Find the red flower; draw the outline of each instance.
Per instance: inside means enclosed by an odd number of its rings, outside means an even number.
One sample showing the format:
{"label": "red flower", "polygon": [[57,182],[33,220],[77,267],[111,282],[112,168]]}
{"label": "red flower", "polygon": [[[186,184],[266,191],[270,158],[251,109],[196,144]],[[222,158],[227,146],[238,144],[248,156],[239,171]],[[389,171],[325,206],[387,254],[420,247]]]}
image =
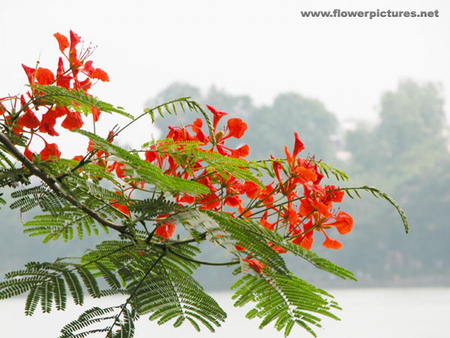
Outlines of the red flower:
{"label": "red flower", "polygon": [[296,131],[294,134],[295,139],[294,146],[294,150],[292,155],[295,159],[299,153],[303,150],[305,149],[304,144],[300,139],[298,134]]}
{"label": "red flower", "polygon": [[17,123],[19,127],[33,129],[38,127],[40,123],[39,119],[36,117],[34,113],[30,110],[31,111],[28,111],[23,115],[19,118],[18,123]]}
{"label": "red flower", "polygon": [[72,77],[68,75],[65,75],[65,73],[63,60],[60,56],[58,63],[56,83],[57,86],[62,87],[66,89],[70,89],[70,82],[72,79]]}
{"label": "red flower", "polygon": [[57,144],[53,143],[46,143],[44,149],[40,152],[41,158],[41,160],[45,161],[49,161],[59,159],[61,155],[61,153],[58,148]]}
{"label": "red flower", "polygon": [[59,45],[59,48],[62,53],[64,53],[65,49],[67,49],[69,46],[69,42],[66,36],[63,35],[59,33],[55,33],[54,36],[57,40]]}
{"label": "red flower", "polygon": [[300,182],[300,183],[313,182],[317,180],[317,173],[313,170],[309,168],[306,168],[302,166],[296,166],[293,170],[293,174],[297,175],[295,176],[296,180]]}
{"label": "red flower", "polygon": [[291,241],[292,243],[300,246],[310,251],[314,243],[314,239],[313,234],[314,234],[313,229],[310,229],[315,226],[312,222],[308,222],[308,223],[304,225],[304,229],[303,230],[299,229],[295,229],[292,233],[294,235]]}
{"label": "red flower", "polygon": [[82,127],[84,123],[79,112],[76,112],[68,111],[66,117],[62,123],[61,126],[71,131],[78,129]]}
{"label": "red flower", "polygon": [[111,203],[111,206],[118,210],[124,214],[130,216],[130,212],[127,206],[123,204],[117,203]]}
{"label": "red flower", "polygon": [[305,235],[300,236],[293,240],[292,242],[308,250],[311,250],[312,247],[314,242],[314,237],[311,235],[309,236],[305,234]]}
{"label": "red flower", "polygon": [[236,250],[241,251],[245,251],[246,249],[244,247],[237,245],[235,245]]}
{"label": "red flower", "polygon": [[260,274],[263,270],[265,266],[264,264],[263,264],[258,260],[254,258],[250,258],[252,259],[242,259],[243,261],[247,263],[249,267],[253,269],[256,273]]}
{"label": "red flower", "polygon": [[236,195],[232,195],[234,196],[229,196],[225,198],[224,203],[224,204],[229,206],[232,207],[237,207],[241,205],[242,201],[240,197]]}
{"label": "red flower", "polygon": [[211,193],[203,197],[199,200],[197,202],[202,205],[198,208],[201,209],[214,210],[220,207],[221,201],[219,197],[214,193]]}
{"label": "red flower", "polygon": [[81,66],[82,65],[82,61],[80,61],[77,57],[77,52],[76,48],[77,44],[81,42],[81,38],[75,33],[71,30],[70,31],[70,43],[69,56],[69,60],[71,67],[71,68],[75,69]]}
{"label": "red flower", "polygon": [[47,133],[52,136],[59,136],[59,134],[54,128],[54,127],[56,123],[56,119],[65,115],[68,114],[69,110],[65,107],[61,106],[60,107],[56,107],[55,109],[50,108],[45,114],[43,114],[41,122],[40,121],[39,131],[46,133]]}
{"label": "red flower", "polygon": [[213,115],[213,127],[214,131],[215,131],[220,120],[223,116],[228,115],[226,112],[223,112],[218,110],[211,106],[207,105],[206,106],[210,111]]}
{"label": "red flower", "polygon": [[81,161],[84,159],[84,156],[80,155],[77,155],[73,157],[72,160],[80,162]]}
{"label": "red flower", "polygon": [[185,194],[181,195],[183,196],[177,198],[177,203],[182,203],[191,204],[195,202],[195,197]]}
{"label": "red flower", "polygon": [[327,194],[326,199],[331,201],[334,202],[338,203],[342,202],[345,193],[344,191],[339,189],[340,188],[334,185],[327,185],[323,188],[325,188]]}
{"label": "red flower", "polygon": [[[123,204],[116,200],[114,200],[110,202],[110,205],[124,214],[128,216],[130,216],[130,212],[128,208],[125,204]],[[118,191],[114,192],[119,196],[123,196],[122,192]]]}
{"label": "red flower", "polygon": [[237,149],[230,149],[231,153],[231,157],[236,158],[242,158],[248,156],[250,152],[250,149],[248,145],[244,145]]}
{"label": "red flower", "polygon": [[28,147],[26,149],[25,147],[24,153],[23,153],[26,158],[31,161],[34,161],[34,154],[30,151]]}
{"label": "red flower", "polygon": [[242,188],[248,198],[253,199],[257,198],[262,190],[260,186],[255,183],[251,181],[247,181],[243,184]]}
{"label": "red flower", "polygon": [[35,116],[34,112],[28,107],[26,105],[25,99],[23,95],[20,97],[20,101],[23,108],[24,107],[25,114],[20,117],[18,121],[18,126],[22,128],[26,128],[33,129],[38,127],[40,123],[39,119]]}
{"label": "red flower", "polygon": [[122,179],[126,177],[125,172],[125,171],[127,168],[127,166],[123,163],[119,163],[121,162],[114,161],[110,167],[108,169],[109,173],[110,172],[116,171],[115,172],[118,177]]}
{"label": "red flower", "polygon": [[176,225],[172,223],[165,222],[161,224],[160,224],[155,231],[155,234],[161,237],[166,238],[170,238],[173,236],[176,229]]}
{"label": "red flower", "polygon": [[98,79],[102,81],[107,82],[109,81],[109,77],[107,73],[99,68],[95,68],[92,66],[93,62],[94,61],[86,61],[83,67],[83,69],[81,69],[82,72],[91,78],[93,78]]}
{"label": "red flower", "polygon": [[29,67],[23,64],[22,65],[23,69],[24,69],[28,79],[28,81],[30,85],[34,85],[35,81],[35,75],[36,69]]}
{"label": "red flower", "polygon": [[281,247],[275,245],[271,242],[268,242],[268,244],[275,252],[280,253],[287,253],[287,250]]}
{"label": "red flower", "polygon": [[331,239],[324,231],[323,233],[326,238],[322,245],[326,248],[331,249],[338,250],[342,248],[344,246],[339,241]]}
{"label": "red flower", "polygon": [[99,120],[101,112],[97,107],[93,106],[92,105],[91,109],[93,116],[93,117],[94,122],[97,122]]}
{"label": "red flower", "polygon": [[91,79],[92,78],[98,79],[104,82],[109,82],[109,77],[107,73],[101,69],[100,68],[96,68],[90,75]]}
{"label": "red flower", "polygon": [[209,142],[209,137],[205,135],[202,128],[203,124],[203,123],[202,119],[198,118],[197,118],[190,127],[192,128],[192,131],[196,133],[195,138],[202,143],[206,143]]}
{"label": "red flower", "polygon": [[292,238],[291,242],[300,246],[308,250],[312,248],[314,242],[314,238],[313,236],[315,224],[311,221],[308,222],[303,224],[303,230],[299,227],[294,228],[292,231]]}
{"label": "red flower", "polygon": [[271,223],[267,221],[268,211],[269,210],[266,210],[263,215],[260,219],[259,221],[261,225],[265,228],[269,230],[274,230],[277,224],[277,222],[275,222]]}
{"label": "red flower", "polygon": [[349,233],[353,228],[353,224],[354,222],[352,217],[347,213],[343,211],[339,211],[334,222],[326,224],[328,226],[335,226],[339,233],[343,235]]}
{"label": "red flower", "polygon": [[248,128],[246,123],[244,122],[239,118],[232,118],[227,121],[228,128],[228,133],[227,138],[230,137],[240,138],[244,135],[246,130]]}
{"label": "red flower", "polygon": [[36,71],[36,79],[39,84],[44,85],[48,85],[52,84],[55,80],[54,74],[49,69],[45,68],[38,68]]}
{"label": "red flower", "polygon": [[261,191],[259,195],[258,194],[258,199],[262,201],[265,206],[269,208],[273,207],[274,198],[273,196],[275,192],[273,186],[272,188],[272,183],[268,185],[267,185],[265,189]]}

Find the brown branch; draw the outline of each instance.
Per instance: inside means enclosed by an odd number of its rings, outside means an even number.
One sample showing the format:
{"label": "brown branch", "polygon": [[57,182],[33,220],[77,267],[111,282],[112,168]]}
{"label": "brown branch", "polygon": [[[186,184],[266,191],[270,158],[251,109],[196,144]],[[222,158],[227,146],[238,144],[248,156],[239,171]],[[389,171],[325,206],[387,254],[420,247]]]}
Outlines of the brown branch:
{"label": "brown branch", "polygon": [[16,148],[10,140],[4,133],[0,132],[0,141],[10,152],[10,153],[28,169],[32,175],[39,177],[43,182],[47,184],[49,188],[53,190],[56,194],[84,212],[86,214],[91,217],[102,225],[124,234],[127,228],[105,219],[95,211],[83,204],[74,197],[65,191],[56,180],[43,171],[22,154],[20,150]]}

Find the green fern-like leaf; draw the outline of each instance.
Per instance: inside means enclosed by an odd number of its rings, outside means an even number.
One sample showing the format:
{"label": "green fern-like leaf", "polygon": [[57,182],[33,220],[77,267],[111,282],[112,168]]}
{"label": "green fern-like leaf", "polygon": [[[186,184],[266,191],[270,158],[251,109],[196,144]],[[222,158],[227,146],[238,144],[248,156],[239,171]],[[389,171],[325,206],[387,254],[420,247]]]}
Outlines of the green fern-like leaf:
{"label": "green fern-like leaf", "polygon": [[183,97],[164,103],[153,108],[148,108],[144,109],[144,114],[148,114],[151,118],[153,123],[155,120],[155,115],[156,111],[161,117],[164,117],[164,113],[173,114],[178,114],[177,105],[179,105],[182,111],[185,112],[187,107],[190,111],[193,111],[202,114],[207,124],[210,135],[212,142],[215,142],[214,132],[212,124],[209,113],[204,110],[201,105],[187,97]]}
{"label": "green fern-like leaf", "polygon": [[39,185],[30,188],[22,189],[14,191],[11,195],[12,198],[17,199],[10,206],[11,209],[19,208],[21,212],[26,212],[40,205],[42,197],[43,199],[46,194],[51,194],[52,192],[43,185]]}
{"label": "green fern-like leaf", "polygon": [[344,172],[332,166],[331,165],[321,161],[315,161],[321,173],[325,174],[329,179],[331,173],[337,180],[346,181],[350,180],[349,179],[348,175]]}
{"label": "green fern-like leaf", "polygon": [[101,297],[101,293],[98,282],[93,274],[89,270],[89,269],[84,266],[76,266],[76,269],[82,280],[90,296],[94,298],[98,298]]}
{"label": "green fern-like leaf", "polygon": [[26,169],[22,168],[13,168],[15,167],[8,168],[0,168],[0,187],[4,187],[6,186],[16,188],[21,184],[27,185],[30,184],[29,177],[29,173]]}
{"label": "green fern-like leaf", "polygon": [[246,249],[246,253],[251,255],[259,260],[263,263],[271,267],[280,274],[288,273],[289,272],[286,266],[284,259],[272,249],[268,242],[274,240],[275,243],[280,241],[280,236],[275,232],[263,228],[256,222],[249,220],[248,221],[236,218],[234,218],[225,212],[217,213],[205,211],[209,216],[219,224],[222,230],[231,236],[233,245],[236,244]]}
{"label": "green fern-like leaf", "polygon": [[35,85],[30,87],[44,93],[39,99],[43,99],[47,102],[53,103],[59,106],[64,106],[73,110],[82,112],[87,115],[92,114],[92,106],[104,112],[111,113],[116,113],[131,119],[134,117],[121,109],[88,95],[84,92],[80,90],[69,90],[62,87],[47,85]]}
{"label": "green fern-like leaf", "polygon": [[[59,215],[55,216],[51,214],[34,216],[33,220],[24,223],[24,232],[30,236],[45,236],[43,242],[45,243],[51,240],[56,240],[61,237],[65,241],[72,240],[74,237],[74,233],[77,233],[79,239],[83,239],[85,232],[88,235],[99,234],[98,225],[94,220],[76,208],[71,207],[67,208],[61,209]],[[102,228],[106,230],[103,226]]]}
{"label": "green fern-like leaf", "polygon": [[284,335],[288,337],[294,325],[298,325],[305,329],[315,337],[317,336],[311,326],[321,327],[320,323],[321,319],[319,316],[324,316],[339,320],[331,311],[333,309],[340,309],[329,294],[322,290],[317,288],[294,276],[266,273],[263,275],[258,275],[246,274],[237,282],[231,288],[237,290],[233,297],[236,301],[234,305],[238,307],[243,306],[249,303],[255,303],[255,307],[247,313],[246,317],[250,319],[257,317],[261,319],[260,330],[272,322],[274,326],[278,331],[284,330]]}
{"label": "green fern-like leaf", "polygon": [[11,161],[11,157],[8,155],[8,151],[5,149],[3,145],[0,145],[0,165],[2,168],[0,169],[11,169],[15,168],[15,164]]}
{"label": "green fern-like leaf", "polygon": [[134,305],[140,314],[150,314],[149,320],[156,320],[159,325],[166,323],[173,320],[175,327],[179,326],[186,321],[190,322],[198,332],[200,329],[199,324],[202,324],[212,332],[225,320],[226,314],[220,307],[213,298],[206,294],[201,287],[189,274],[183,273],[183,269],[177,269],[172,266],[162,264],[160,268],[155,270],[155,274],[150,275],[147,280],[135,293],[133,289],[138,283],[132,283],[129,287],[135,295],[135,300]]}
{"label": "green fern-like leaf", "polygon": [[203,150],[200,146],[200,142],[190,141],[183,141],[179,142],[168,139],[153,144],[149,151],[171,155],[172,158],[180,165],[186,166],[190,159],[194,162],[201,161],[207,164],[204,169],[206,170],[214,171],[226,177],[230,176],[247,181],[251,181],[261,186],[263,186],[259,179],[256,178],[249,169],[249,165],[248,162],[238,158],[234,158],[217,153]]}
{"label": "green fern-like leaf", "polygon": [[79,130],[78,132],[90,138],[96,146],[116,157],[123,163],[128,166],[126,174],[131,176],[131,180],[135,179],[141,182],[146,182],[154,185],[163,191],[178,192],[185,192],[192,195],[196,195],[209,192],[209,190],[204,186],[196,182],[170,176],[164,174],[161,169],[143,160],[138,156],[120,147],[114,145],[98,136],[88,132]]}
{"label": "green fern-like leaf", "polygon": [[135,200],[129,207],[129,210],[135,213],[142,215],[142,219],[154,219],[154,217],[160,214],[165,213],[175,212],[184,210],[185,208],[174,202],[166,199],[163,194],[156,198],[151,198],[139,200]]}
{"label": "green fern-like leaf", "polygon": [[[62,328],[60,338],[83,338],[89,335],[99,333],[104,333],[106,337],[119,338],[134,338],[135,328],[134,322],[138,319],[138,315],[133,310],[129,310],[126,306],[113,306],[104,308],[94,307],[85,311],[75,320],[69,323]],[[104,323],[105,327],[98,328],[98,325]],[[88,328],[94,326],[97,328]]]}
{"label": "green fern-like leaf", "polygon": [[285,241],[280,241],[278,242],[274,242],[276,245],[284,248],[295,255],[302,258],[313,265],[317,268],[323,270],[336,276],[343,279],[349,279],[355,281],[357,281],[354,274],[350,271],[335,264],[331,262],[326,259],[319,256],[313,252],[293,243]]}
{"label": "green fern-like leaf", "polygon": [[[28,292],[27,298],[25,304],[25,311],[26,315],[32,315],[40,302],[42,311],[47,313],[51,312],[53,305],[55,305],[57,310],[65,310],[67,302],[67,290],[68,288],[75,304],[83,304],[84,295],[82,285],[78,276],[72,272],[73,268],[70,264],[61,262],[49,263],[43,263],[31,262],[26,265],[26,269],[11,272],[5,275],[5,281],[0,282],[0,299],[10,298]],[[86,285],[89,290],[90,285]],[[92,283],[97,284],[96,280]]]}
{"label": "green fern-like leaf", "polygon": [[404,227],[405,233],[409,233],[409,222],[405,212],[401,207],[394,199],[384,192],[379,189],[375,187],[369,186],[363,186],[361,187],[345,187],[340,189],[345,190],[349,197],[354,198],[352,192],[356,194],[360,199],[361,197],[359,193],[360,190],[372,193],[376,198],[382,198],[389,202],[397,211],[402,221]]}
{"label": "green fern-like leaf", "polygon": [[[178,326],[188,320],[198,331],[202,324],[212,331],[225,319],[225,313],[218,305],[191,276],[199,264],[192,258],[199,253],[199,249],[187,243],[180,245],[170,242],[153,246],[141,246],[131,244],[125,241],[106,241],[84,255],[82,260],[84,268],[89,270],[92,276],[102,277],[108,281],[109,272],[119,275],[125,286],[129,295],[128,302],[140,315],[150,314],[150,320],[156,320],[160,325],[169,321],[174,321],[174,325]],[[115,277],[107,283],[114,289],[121,287]]]}

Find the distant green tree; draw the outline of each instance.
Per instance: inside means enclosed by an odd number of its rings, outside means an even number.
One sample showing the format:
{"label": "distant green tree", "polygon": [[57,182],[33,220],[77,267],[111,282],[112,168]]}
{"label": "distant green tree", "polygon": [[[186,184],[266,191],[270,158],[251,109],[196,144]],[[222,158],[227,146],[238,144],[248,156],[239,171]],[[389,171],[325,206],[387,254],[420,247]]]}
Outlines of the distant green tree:
{"label": "distant green tree", "polygon": [[420,150],[426,152],[424,148],[434,149],[438,146],[442,151],[444,146],[445,116],[440,85],[429,83],[421,85],[411,80],[406,80],[399,83],[397,90],[384,93],[381,98],[379,115],[380,123],[372,129],[362,126],[355,130],[348,133],[346,139],[347,150],[351,152],[355,163],[359,164],[364,171],[371,170],[377,163],[396,162],[404,162],[402,156],[408,156],[411,152],[415,153]]}
{"label": "distant green tree", "polygon": [[[207,102],[224,110],[233,112],[233,116],[245,117],[249,122],[250,127],[243,140],[231,140],[230,145],[235,146],[240,142],[246,142],[252,150],[250,157],[255,158],[268,153],[278,157],[283,155],[283,145],[292,143],[292,135],[296,131],[302,136],[302,140],[310,146],[310,151],[316,155],[317,159],[334,159],[335,150],[330,138],[336,133],[338,125],[336,117],[330,112],[325,107],[319,100],[307,98],[295,93],[286,93],[278,95],[271,106],[255,107],[250,96],[246,95],[233,95],[212,86],[205,95],[202,95],[200,89],[192,85],[180,83],[174,83],[159,93],[155,98],[148,101],[149,106],[160,104],[169,100],[169,98],[189,96],[196,100],[201,100]],[[156,119],[155,125],[162,131],[166,131],[168,126],[180,123],[187,124],[192,122],[195,116],[182,117],[176,116],[170,116],[163,119]]]}
{"label": "distant green tree", "polygon": [[325,108],[322,102],[315,99],[307,98],[295,93],[285,93],[277,96],[271,106],[266,106],[256,109],[250,117],[249,124],[253,127],[249,130],[248,134],[253,152],[253,156],[257,157],[264,153],[269,153],[275,156],[280,156],[283,148],[281,145],[290,143],[289,139],[295,130],[301,135],[304,142],[310,145],[310,151],[316,155],[316,159],[320,160],[322,158],[333,159],[335,152],[331,143],[331,136],[336,133],[338,122],[335,116]]}
{"label": "distant green tree", "polygon": [[220,90],[214,86],[211,86],[203,99],[207,102],[210,102],[212,106],[223,107],[224,111],[232,111],[234,115],[247,118],[248,115],[254,111],[255,108],[251,97],[247,95],[234,95],[229,93],[224,90]]}
{"label": "distant green tree", "polygon": [[386,151],[385,156],[389,158],[396,157],[430,140],[435,140],[442,141],[445,119],[445,115],[443,107],[443,99],[440,93],[440,89],[438,85],[431,83],[421,85],[411,80],[401,81],[396,92],[388,92],[383,95],[381,99],[381,107],[380,114],[381,122],[376,131],[384,144]]}
{"label": "distant green tree", "polygon": [[[215,86],[211,86],[207,92],[204,95],[199,88],[189,84],[179,82],[175,82],[164,89],[154,98],[147,101],[146,106],[155,106],[169,101],[175,97],[189,97],[194,100],[209,102],[210,105],[220,107],[225,111],[232,111],[234,116],[246,117],[255,109],[253,105],[252,100],[248,95],[232,95],[223,90],[219,90]],[[186,125],[192,122],[197,116],[194,116],[187,114],[177,116],[173,115],[156,118],[155,126],[164,133],[167,131],[168,126],[179,125],[179,124]],[[233,141],[229,144],[232,145]]]}
{"label": "distant green tree", "polygon": [[[353,158],[344,166],[354,182],[364,182],[381,187],[402,203],[409,215],[414,229],[406,239],[397,233],[393,225],[396,221],[391,213],[382,204],[363,201],[348,206],[357,222],[366,229],[361,239],[349,238],[348,250],[342,253],[344,261],[350,262],[348,266],[354,270],[369,271],[378,271],[378,277],[383,277],[383,272],[392,277],[393,273],[403,277],[426,278],[430,274],[450,274],[450,250],[446,240],[450,234],[448,227],[443,226],[447,221],[444,211],[450,207],[450,174],[448,170],[450,166],[450,157],[446,135],[446,125],[441,86],[431,83],[419,84],[410,80],[399,82],[397,90],[387,92],[380,97],[380,123],[374,126],[360,125],[354,130],[347,132],[345,140],[346,148],[351,154]],[[352,261],[350,257],[363,248],[371,254]]]}

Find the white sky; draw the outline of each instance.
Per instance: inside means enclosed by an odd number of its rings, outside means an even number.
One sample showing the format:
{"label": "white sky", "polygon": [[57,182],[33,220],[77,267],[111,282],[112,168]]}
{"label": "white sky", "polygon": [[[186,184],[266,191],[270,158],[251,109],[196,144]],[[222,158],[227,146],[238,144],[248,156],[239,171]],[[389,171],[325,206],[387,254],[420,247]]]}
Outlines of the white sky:
{"label": "white sky", "polygon": [[[450,0],[407,1],[298,1],[230,0],[226,1],[196,0],[185,1],[169,0],[162,1],[84,0],[73,1],[49,0],[3,0],[0,17],[1,51],[0,78],[0,97],[18,92],[26,81],[21,62],[33,67],[39,58],[43,67],[55,69],[59,53],[53,33],[58,32],[67,35],[71,28],[86,41],[99,46],[93,56],[94,65],[108,71],[111,83],[99,83],[93,93],[103,100],[124,107],[133,114],[140,114],[146,100],[159,92],[174,81],[184,81],[206,90],[212,84],[233,94],[249,94],[256,104],[270,104],[275,96],[282,92],[291,91],[319,99],[342,120],[349,117],[372,118],[376,116],[376,105],[382,92],[395,89],[400,79],[409,78],[419,81],[440,81],[443,85],[447,102],[450,96]],[[440,18],[301,18],[301,10],[332,10],[336,8],[343,10],[439,10]]]}

